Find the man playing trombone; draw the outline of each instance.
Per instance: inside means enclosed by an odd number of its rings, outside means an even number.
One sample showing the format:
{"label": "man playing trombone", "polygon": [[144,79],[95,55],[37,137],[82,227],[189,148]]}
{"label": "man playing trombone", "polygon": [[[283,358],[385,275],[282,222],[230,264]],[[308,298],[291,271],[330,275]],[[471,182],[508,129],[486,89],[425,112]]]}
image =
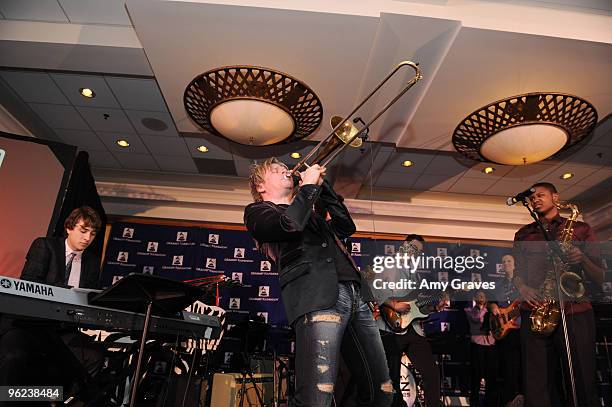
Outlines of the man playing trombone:
{"label": "man playing trombone", "polygon": [[[294,406],[325,407],[331,406],[340,351],[358,383],[358,406],[386,407],[391,404],[393,392],[381,339],[369,308],[362,297],[361,289],[365,287],[360,273],[341,241],[355,232],[355,226],[341,196],[337,195],[324,179],[326,168],[315,164],[303,171],[297,186],[286,166],[274,157],[252,167],[250,175],[251,192],[255,202],[245,207],[244,220],[248,230],[264,254],[271,258],[278,267],[282,297],[288,321],[296,330],[296,384]],[[316,200],[329,220],[313,211]]]}

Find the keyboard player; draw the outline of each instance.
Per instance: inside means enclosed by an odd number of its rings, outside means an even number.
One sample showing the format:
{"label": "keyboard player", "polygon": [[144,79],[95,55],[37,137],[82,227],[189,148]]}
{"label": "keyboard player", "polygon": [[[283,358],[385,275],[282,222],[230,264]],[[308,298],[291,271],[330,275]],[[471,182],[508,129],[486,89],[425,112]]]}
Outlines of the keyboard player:
{"label": "keyboard player", "polygon": [[[84,377],[93,377],[101,368],[104,356],[104,348],[90,337],[73,328],[63,328],[58,323],[20,320],[0,314],[0,385],[63,385],[65,397],[71,385],[78,382],[82,388]],[[85,251],[95,238],[101,224],[99,215],[91,208],[85,206],[73,210],[64,223],[65,237],[43,237],[35,239],[26,255],[26,262],[21,275],[21,279],[62,287],[99,288],[100,260],[93,254]],[[71,371],[88,372],[80,377],[66,376]],[[77,369],[66,368],[72,363],[76,363]]]}

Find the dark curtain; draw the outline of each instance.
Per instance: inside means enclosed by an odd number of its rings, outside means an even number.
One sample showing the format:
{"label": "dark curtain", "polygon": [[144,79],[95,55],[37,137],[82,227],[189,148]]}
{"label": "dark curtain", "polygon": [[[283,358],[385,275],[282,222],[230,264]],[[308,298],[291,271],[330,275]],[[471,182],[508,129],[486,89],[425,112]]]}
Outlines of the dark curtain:
{"label": "dark curtain", "polygon": [[87,152],[81,150],[76,158],[67,188],[66,193],[55,229],[54,236],[64,236],[64,221],[73,209],[83,206],[88,206],[95,210],[99,215],[101,219],[101,228],[96,238],[87,250],[101,258],[104,240],[104,234],[107,221],[106,215],[96,188],[95,181],[88,162],[89,157]]}

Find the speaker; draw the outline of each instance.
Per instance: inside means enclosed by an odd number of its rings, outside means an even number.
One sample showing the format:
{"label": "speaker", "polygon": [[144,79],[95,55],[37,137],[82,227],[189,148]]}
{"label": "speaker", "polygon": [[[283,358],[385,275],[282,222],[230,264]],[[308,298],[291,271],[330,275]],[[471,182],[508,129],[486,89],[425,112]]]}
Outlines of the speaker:
{"label": "speaker", "polygon": [[242,385],[242,374],[238,373],[218,373],[214,375],[213,382],[211,403],[211,407],[263,407],[259,402],[253,382],[254,381],[265,405],[271,405],[273,400],[274,382],[272,374],[253,374],[254,380],[252,381],[247,375],[245,380],[244,391],[244,400],[242,406],[240,404]]}

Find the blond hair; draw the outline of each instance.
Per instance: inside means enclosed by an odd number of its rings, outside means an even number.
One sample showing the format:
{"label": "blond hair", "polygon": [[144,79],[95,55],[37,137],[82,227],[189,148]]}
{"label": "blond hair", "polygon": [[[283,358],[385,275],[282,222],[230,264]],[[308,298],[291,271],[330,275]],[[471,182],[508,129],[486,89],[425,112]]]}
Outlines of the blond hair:
{"label": "blond hair", "polygon": [[257,189],[258,186],[264,182],[264,176],[265,172],[269,170],[273,164],[277,164],[286,167],[286,165],[278,160],[276,157],[271,157],[260,163],[255,163],[251,165],[250,170],[249,183],[251,191],[252,196],[255,202],[263,201],[263,198],[261,194]]}

